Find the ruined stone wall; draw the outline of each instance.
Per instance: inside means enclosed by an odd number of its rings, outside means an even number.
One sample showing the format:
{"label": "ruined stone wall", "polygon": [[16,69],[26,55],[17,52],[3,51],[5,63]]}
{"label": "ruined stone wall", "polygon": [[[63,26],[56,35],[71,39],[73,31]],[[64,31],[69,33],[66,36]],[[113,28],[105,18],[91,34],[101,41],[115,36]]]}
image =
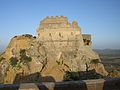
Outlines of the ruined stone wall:
{"label": "ruined stone wall", "polygon": [[[59,32],[62,34],[61,37],[62,35],[65,36],[67,35],[72,36],[70,35],[72,34],[69,35],[70,32],[71,33],[73,34],[72,35],[80,34],[80,29],[76,21],[72,21],[74,22],[71,24],[69,23],[67,18],[62,16],[60,17],[47,17],[41,21],[39,26],[37,30],[37,34],[39,38],[40,36],[42,39],[43,35],[45,39],[46,36],[46,39],[48,35],[46,35],[47,31],[48,33],[52,33],[55,34],[55,36],[60,36],[58,35],[56,34],[59,34]],[[69,33],[67,34],[66,35],[66,32]],[[54,35],[52,36],[54,37]]]}
{"label": "ruined stone wall", "polygon": [[63,29],[60,28],[58,29],[49,29],[39,30],[38,33],[38,38],[41,38],[43,40],[50,40],[52,36],[53,41],[54,40],[60,40],[60,39],[64,40],[73,39],[71,38],[77,35],[80,35],[80,30],[76,30],[69,28],[61,28]]}
{"label": "ruined stone wall", "polygon": [[60,17],[47,17],[43,20],[41,21],[40,25],[37,30],[37,38],[38,38],[42,41],[46,43],[46,45],[51,46],[49,45],[51,41],[52,43],[53,41],[54,46],[59,49],[69,47],[71,48],[72,47],[77,43],[79,42],[79,45],[82,46],[83,46],[83,39],[81,33],[80,27],[78,25],[76,21],[73,21],[72,24],[68,22],[67,18],[62,16]]}
{"label": "ruined stone wall", "polygon": [[[53,17],[53,16],[51,17],[47,17],[41,21],[39,26],[37,30],[37,38],[38,38],[43,41],[47,43],[49,42],[53,42],[54,40],[54,45],[59,48],[59,47],[63,47],[64,45],[64,47],[68,46],[68,41],[69,43],[69,45],[71,44],[71,45],[77,41],[75,40],[79,40],[80,44],[78,44],[82,47],[83,45],[87,47],[90,47],[91,48],[92,41],[91,40],[91,35],[87,34],[81,34],[81,30],[79,26],[78,25],[77,21],[73,21],[72,23],[69,23],[67,18],[63,16],[57,17],[59,16]],[[79,35],[79,39],[76,39],[76,35],[78,37]],[[70,47],[72,46],[69,46]]]}
{"label": "ruined stone wall", "polygon": [[42,31],[41,30],[39,39],[44,42],[45,42],[49,47],[51,43],[53,45],[57,48],[62,47],[73,47],[71,46],[76,45],[74,44],[79,42],[80,44],[78,45],[83,46],[83,43],[82,36],[80,36],[80,31],[76,31],[68,30],[64,31],[66,30],[45,30],[47,31]]}

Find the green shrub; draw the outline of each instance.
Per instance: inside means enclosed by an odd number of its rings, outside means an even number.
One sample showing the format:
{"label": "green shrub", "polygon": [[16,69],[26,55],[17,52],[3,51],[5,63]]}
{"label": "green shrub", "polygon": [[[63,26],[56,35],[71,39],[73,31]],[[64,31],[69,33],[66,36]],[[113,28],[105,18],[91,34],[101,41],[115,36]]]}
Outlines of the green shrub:
{"label": "green shrub", "polygon": [[65,81],[78,80],[79,80],[79,73],[77,72],[72,72],[66,71],[64,77],[63,76],[64,80]]}
{"label": "green shrub", "polygon": [[24,64],[29,62],[32,61],[32,58],[27,56],[23,56],[22,58],[21,56],[21,62],[25,63]]}
{"label": "green shrub", "polygon": [[20,51],[20,60],[22,61],[19,61],[24,63],[22,64],[25,64],[32,61],[32,58],[26,55],[26,51],[27,50],[23,49],[21,50]]}
{"label": "green shrub", "polygon": [[26,50],[25,49],[21,49],[20,52],[20,56],[23,57],[21,56],[26,56]]}
{"label": "green shrub", "polygon": [[66,71],[64,77],[63,76],[64,80],[65,81],[78,80],[84,80],[97,79],[103,78],[103,76],[102,75],[98,73],[93,69],[93,70],[86,71],[72,72]]}
{"label": "green shrub", "polygon": [[32,58],[26,55],[26,50],[25,49],[21,49],[20,51],[20,62],[18,62],[19,60],[18,61],[17,57],[12,57],[10,58],[10,62],[11,66],[16,67],[16,69],[20,69],[22,66],[20,65],[24,64],[28,64],[27,63],[32,61]]}
{"label": "green shrub", "polygon": [[18,61],[19,60],[15,57],[11,57],[10,60],[10,64],[14,67],[17,65]]}

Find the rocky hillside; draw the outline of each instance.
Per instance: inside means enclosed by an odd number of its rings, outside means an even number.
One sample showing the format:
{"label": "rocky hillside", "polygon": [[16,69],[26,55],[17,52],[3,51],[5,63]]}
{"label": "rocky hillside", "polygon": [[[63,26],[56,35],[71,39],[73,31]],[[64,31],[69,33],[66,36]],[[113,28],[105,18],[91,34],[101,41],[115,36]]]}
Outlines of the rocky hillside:
{"label": "rocky hillside", "polygon": [[24,76],[29,75],[33,73],[38,72],[42,75],[40,76],[46,77],[44,76],[52,77],[56,80],[54,81],[62,81],[65,71],[86,71],[86,69],[94,69],[99,73],[103,75],[107,75],[107,73],[104,68],[104,67],[100,62],[99,56],[95,53],[89,48],[84,48],[80,50],[76,50],[70,51],[69,48],[67,48],[63,51],[58,51],[54,46],[52,42],[51,44],[51,48],[49,48],[43,43],[45,42],[39,41],[36,38],[31,35],[29,35],[25,34],[27,35],[17,36],[13,37],[10,42],[6,50],[0,57],[0,75],[1,75],[0,79],[1,83],[14,83],[12,82],[16,79],[17,75],[21,75]]}
{"label": "rocky hillside", "polygon": [[[42,77],[46,77],[48,78],[43,80],[45,81],[50,81],[52,77],[55,81],[62,81],[66,71],[71,72],[88,71],[94,69],[98,73],[106,77],[107,73],[97,53],[94,52],[91,47],[92,43],[91,39],[91,35],[87,34],[83,34],[81,33],[81,29],[78,25],[77,21],[73,21],[72,23],[69,23],[67,17],[62,16],[58,17],[59,16],[53,17],[47,17],[40,22],[39,26],[36,31],[37,31],[37,37],[33,37],[32,35],[27,34],[13,37],[10,42],[4,53],[1,54],[0,59],[0,65],[1,83],[13,83],[15,79],[16,80],[20,80],[24,77],[30,76],[30,78],[26,80],[23,81],[26,81],[31,80],[32,77],[31,77],[35,73],[37,73],[36,78]],[[39,73],[40,75],[37,74]]]}

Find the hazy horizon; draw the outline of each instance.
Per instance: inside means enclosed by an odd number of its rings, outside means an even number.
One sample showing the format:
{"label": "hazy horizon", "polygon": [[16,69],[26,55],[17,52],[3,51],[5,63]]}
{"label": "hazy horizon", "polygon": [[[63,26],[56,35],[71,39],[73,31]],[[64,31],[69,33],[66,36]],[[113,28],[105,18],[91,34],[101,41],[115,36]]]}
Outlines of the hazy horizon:
{"label": "hazy horizon", "polygon": [[92,36],[93,48],[98,49],[120,49],[120,39],[119,41],[120,35],[119,37],[120,31],[120,1],[118,0],[72,0],[70,1],[66,0],[61,0],[55,1],[57,0],[51,0],[51,2],[50,3],[49,0],[39,1],[41,0],[0,0],[0,13],[1,11],[0,20],[0,31],[1,29],[0,36],[0,50],[5,49],[9,42],[10,42],[11,38],[17,35],[28,34],[36,35],[36,29],[38,26],[41,20],[45,18],[47,16],[60,16],[62,15],[67,17],[70,22],[71,22],[74,20],[78,21],[78,23],[81,28],[82,33],[85,34],[91,34]]}

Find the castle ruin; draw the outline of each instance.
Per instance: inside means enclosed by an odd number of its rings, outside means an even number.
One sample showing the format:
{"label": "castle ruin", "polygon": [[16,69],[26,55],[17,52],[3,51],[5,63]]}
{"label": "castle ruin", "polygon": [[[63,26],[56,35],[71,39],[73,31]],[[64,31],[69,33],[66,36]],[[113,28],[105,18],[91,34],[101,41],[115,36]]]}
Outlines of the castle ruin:
{"label": "castle ruin", "polygon": [[[9,68],[5,68],[6,72],[2,75],[4,78],[4,83],[13,83],[13,81],[16,75],[22,73],[22,75],[29,75],[33,73],[40,72],[40,74],[44,77],[48,77],[48,76],[52,77],[57,81],[62,81],[64,75],[66,71],[74,71],[72,72],[91,70],[91,69],[95,69],[97,73],[99,73],[105,76],[108,74],[104,68],[103,64],[98,62],[102,62],[101,61],[98,54],[93,51],[91,45],[92,45],[91,36],[92,35],[87,34],[83,34],[81,33],[81,29],[78,25],[77,21],[73,21],[72,23],[69,23],[67,17],[61,16],[51,17],[47,17],[41,21],[37,29],[37,34],[36,38],[31,35],[27,34],[13,37],[10,42],[4,53],[0,56],[2,59],[6,60],[8,67]],[[21,57],[20,50],[24,50],[27,56],[27,57],[31,57],[32,60],[26,64],[25,64],[21,61]],[[12,67],[11,62],[11,58],[16,58],[18,62],[16,63],[15,64],[14,68]],[[97,58],[98,63],[91,63],[91,61],[96,60]],[[3,64],[0,63],[0,67],[4,69]],[[7,74],[6,75],[6,76],[3,75]]]}
{"label": "castle ruin", "polygon": [[[47,16],[46,18],[41,21],[39,26],[37,30],[37,37],[41,40],[47,43],[50,42],[54,42],[55,47],[65,47],[69,46],[70,48],[70,45],[73,46],[77,45],[78,43],[78,47],[82,47],[84,46],[91,47],[91,35],[87,34],[83,34],[81,33],[81,29],[78,25],[77,21],[73,21],[72,23],[69,23],[67,17],[62,16],[58,17],[59,16],[53,17],[54,16],[50,17]],[[74,43],[75,45],[73,45]]]}

